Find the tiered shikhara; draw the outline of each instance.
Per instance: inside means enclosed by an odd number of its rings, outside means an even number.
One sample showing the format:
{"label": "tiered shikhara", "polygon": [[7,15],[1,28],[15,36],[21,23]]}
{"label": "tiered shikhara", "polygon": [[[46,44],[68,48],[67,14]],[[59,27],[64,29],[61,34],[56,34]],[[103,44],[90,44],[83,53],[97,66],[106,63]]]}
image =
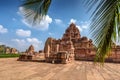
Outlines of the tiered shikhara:
{"label": "tiered shikhara", "polygon": [[45,44],[44,52],[45,54],[45,58],[47,62],[57,62],[66,63],[70,62],[75,59],[78,59],[86,56],[84,55],[88,53],[90,54],[91,52],[91,55],[96,53],[94,53],[95,51],[95,49],[92,43],[92,40],[88,40],[86,37],[82,37],[82,39],[79,31],[79,30],[73,22],[66,30],[62,38],[63,39],[59,39],[57,40],[52,38],[48,38]]}

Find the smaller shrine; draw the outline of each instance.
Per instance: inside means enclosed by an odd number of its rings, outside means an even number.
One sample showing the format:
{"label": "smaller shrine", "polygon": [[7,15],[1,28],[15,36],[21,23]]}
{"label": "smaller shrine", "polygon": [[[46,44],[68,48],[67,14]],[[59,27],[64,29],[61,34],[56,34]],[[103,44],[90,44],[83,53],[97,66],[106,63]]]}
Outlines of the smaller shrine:
{"label": "smaller shrine", "polygon": [[30,45],[28,49],[27,49],[25,53],[30,54],[28,55],[33,55],[35,51],[34,50],[34,46],[32,45]]}
{"label": "smaller shrine", "polygon": [[9,47],[5,45],[0,45],[1,50],[2,52],[0,53],[11,54],[18,54],[20,52],[15,48]]}
{"label": "smaller shrine", "polygon": [[42,56],[42,58],[44,58],[43,55],[44,57],[43,52],[44,51],[35,52],[34,50],[34,46],[32,45],[30,45],[28,49],[22,54],[20,56],[18,60],[23,61],[29,61],[33,60],[38,59]]}

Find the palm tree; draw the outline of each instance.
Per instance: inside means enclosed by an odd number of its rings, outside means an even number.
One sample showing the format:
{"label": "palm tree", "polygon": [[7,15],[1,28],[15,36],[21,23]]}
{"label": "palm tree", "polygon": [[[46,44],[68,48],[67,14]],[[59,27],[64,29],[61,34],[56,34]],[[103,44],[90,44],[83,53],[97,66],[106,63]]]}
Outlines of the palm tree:
{"label": "palm tree", "polygon": [[23,4],[21,5],[22,11],[21,9],[23,16],[24,14],[25,19],[30,23],[34,25],[39,24],[40,21],[44,18],[45,18],[45,16],[47,13],[52,0],[23,0]]}
{"label": "palm tree", "polygon": [[100,0],[102,1],[98,0],[100,1],[94,0],[95,1],[91,0],[85,0],[89,2],[86,3],[88,8],[92,8],[95,3],[98,4],[96,8],[94,10],[91,17],[91,22],[92,20],[90,27],[91,27],[91,31],[90,31],[92,35],[92,37],[97,48],[96,61],[104,62],[106,55],[109,54],[110,51],[112,47],[112,44],[113,42],[116,43],[118,42],[120,38],[119,39],[120,35],[120,0]]}
{"label": "palm tree", "polygon": [[[91,33],[94,43],[97,48],[96,59],[96,61],[104,62],[105,58],[106,55],[110,52],[111,48],[113,42],[115,42],[119,41],[120,33],[120,0],[84,0],[85,5],[87,6],[88,10],[92,10],[93,11],[91,17],[91,23],[90,25],[91,29]],[[24,9],[24,15],[26,19],[34,21],[33,22],[33,24],[35,24],[40,21],[40,20],[44,18],[44,15],[46,15],[49,7],[51,3],[52,0],[24,0],[24,2],[22,6]]]}

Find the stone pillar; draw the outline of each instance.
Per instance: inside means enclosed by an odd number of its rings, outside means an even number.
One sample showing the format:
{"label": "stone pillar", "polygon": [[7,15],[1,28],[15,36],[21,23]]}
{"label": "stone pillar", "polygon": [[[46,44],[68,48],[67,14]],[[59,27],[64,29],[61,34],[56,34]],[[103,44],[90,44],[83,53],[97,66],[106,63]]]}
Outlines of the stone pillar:
{"label": "stone pillar", "polygon": [[47,56],[48,58],[50,55],[50,46],[48,44]]}
{"label": "stone pillar", "polygon": [[60,51],[59,50],[59,44],[57,44],[56,47],[56,52]]}

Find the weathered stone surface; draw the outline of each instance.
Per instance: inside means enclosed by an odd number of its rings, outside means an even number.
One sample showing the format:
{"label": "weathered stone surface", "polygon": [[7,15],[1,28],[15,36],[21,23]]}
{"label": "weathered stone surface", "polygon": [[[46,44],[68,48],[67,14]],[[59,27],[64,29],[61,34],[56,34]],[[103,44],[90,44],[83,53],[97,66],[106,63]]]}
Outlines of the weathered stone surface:
{"label": "weathered stone surface", "polygon": [[18,53],[17,49],[13,48],[11,48],[11,53],[12,53],[15,54],[13,53],[17,54]]}
{"label": "weathered stone surface", "polygon": [[18,52],[18,50],[14,48],[6,47],[5,50],[6,55],[7,54],[11,53],[12,54],[17,54]]}
{"label": "weathered stone surface", "polygon": [[[74,23],[71,23],[69,27],[65,30],[65,33],[64,33],[62,38],[57,40],[53,38],[51,38],[51,37],[47,39],[45,45],[44,49],[45,57],[47,62],[52,62],[50,61],[54,60],[55,56],[56,55],[60,52],[63,51],[61,52],[65,52],[69,53],[66,55],[69,55],[73,54],[73,56],[71,57],[69,56],[69,58],[72,58],[75,57],[75,59],[88,60],[93,60],[95,56],[96,52],[96,49],[92,42],[92,40],[87,38],[88,37],[83,36],[82,38],[79,31],[79,30]],[[107,57],[106,61],[115,61],[120,62],[120,46],[116,46],[113,42],[112,51]],[[73,59],[69,59],[71,60]],[[67,58],[66,59],[67,61]]]}
{"label": "weathered stone surface", "polygon": [[52,38],[48,38],[45,43],[44,51],[46,59],[48,56],[49,58],[50,52],[52,50],[50,50],[52,46],[52,43],[53,39]]}
{"label": "weathered stone surface", "polygon": [[39,52],[35,52],[34,50],[34,46],[32,45],[30,45],[28,49],[27,48],[26,52],[22,53],[19,57],[18,60],[22,61],[26,61],[37,60],[44,59],[44,55],[43,51],[40,50]]}
{"label": "weathered stone surface", "polygon": [[5,45],[0,45],[0,53],[12,54],[16,54],[20,52],[15,48],[12,48]]}
{"label": "weathered stone surface", "polygon": [[31,55],[34,53],[34,46],[32,45],[31,44],[27,51],[28,54]]}
{"label": "weathered stone surface", "polygon": [[6,54],[10,53],[10,51],[11,53],[10,48],[6,48],[5,51]]}
{"label": "weathered stone surface", "polygon": [[35,54],[34,50],[34,46],[32,45],[31,44],[24,54],[21,54],[18,59],[19,60],[23,61],[21,60],[25,61],[23,60],[28,60],[28,61],[33,59],[34,54]]}
{"label": "weathered stone surface", "polygon": [[72,41],[76,41],[81,38],[81,36],[79,30],[74,23],[71,23],[69,27],[68,27],[63,35],[62,40],[67,41],[71,39]]}

